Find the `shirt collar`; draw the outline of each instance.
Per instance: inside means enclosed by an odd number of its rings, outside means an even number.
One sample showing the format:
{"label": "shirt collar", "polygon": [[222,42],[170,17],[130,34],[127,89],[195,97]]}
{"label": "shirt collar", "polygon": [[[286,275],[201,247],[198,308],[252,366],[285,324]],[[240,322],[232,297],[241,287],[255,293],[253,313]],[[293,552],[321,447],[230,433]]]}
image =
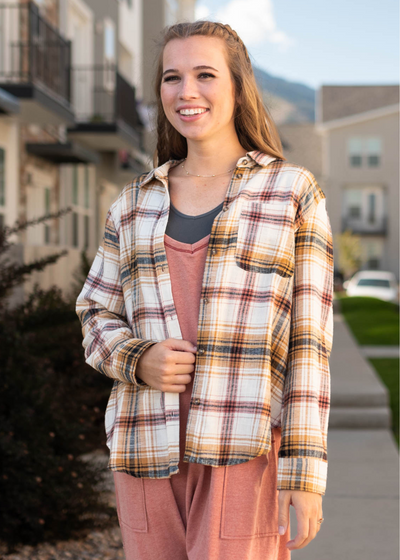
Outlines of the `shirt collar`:
{"label": "shirt collar", "polygon": [[[255,150],[246,153],[246,156],[242,156],[237,162],[237,167],[253,167],[254,162],[260,166],[265,167],[277,158],[265,153]],[[173,159],[169,160],[160,166],[153,169],[138,183],[138,187],[142,187],[149,182],[155,177],[161,180],[165,180],[168,175],[169,168],[182,162],[185,158],[181,159]]]}

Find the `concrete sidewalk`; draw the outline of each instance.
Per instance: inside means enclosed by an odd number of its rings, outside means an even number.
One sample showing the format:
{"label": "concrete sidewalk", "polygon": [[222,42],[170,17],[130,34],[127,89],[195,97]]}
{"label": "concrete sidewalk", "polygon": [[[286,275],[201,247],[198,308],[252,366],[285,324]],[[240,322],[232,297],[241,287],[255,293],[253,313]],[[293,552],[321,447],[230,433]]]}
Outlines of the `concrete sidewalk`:
{"label": "concrete sidewalk", "polygon": [[[328,438],[328,475],[327,490],[323,500],[323,513],[324,521],[316,538],[303,549],[292,551],[292,560],[395,560],[399,559],[399,456],[398,449],[390,428],[391,422],[388,391],[366,359],[341,314],[337,311],[334,316],[334,341],[330,359],[332,400]],[[291,539],[295,537],[297,530],[297,521],[294,509],[291,505]],[[338,311],[338,301],[334,308]]]}

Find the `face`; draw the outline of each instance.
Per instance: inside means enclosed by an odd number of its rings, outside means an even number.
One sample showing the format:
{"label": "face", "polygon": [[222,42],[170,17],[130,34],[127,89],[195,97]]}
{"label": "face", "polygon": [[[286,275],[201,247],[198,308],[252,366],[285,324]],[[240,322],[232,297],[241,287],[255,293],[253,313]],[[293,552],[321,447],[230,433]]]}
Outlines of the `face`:
{"label": "face", "polygon": [[[235,92],[234,85],[226,59],[225,48],[223,40],[215,37],[195,36],[184,39],[174,39],[168,42],[164,49],[163,58],[163,75],[161,85],[161,100],[167,118],[174,128],[190,141],[203,141],[214,137],[228,142],[231,134],[236,136],[233,117],[235,105]],[[196,109],[202,111],[198,114],[190,115],[181,114],[184,109]]]}

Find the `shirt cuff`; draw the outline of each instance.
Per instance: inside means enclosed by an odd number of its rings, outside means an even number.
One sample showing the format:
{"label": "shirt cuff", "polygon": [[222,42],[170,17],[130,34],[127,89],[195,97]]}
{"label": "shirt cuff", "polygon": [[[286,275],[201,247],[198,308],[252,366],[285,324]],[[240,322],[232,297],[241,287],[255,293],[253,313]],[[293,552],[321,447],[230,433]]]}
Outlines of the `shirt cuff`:
{"label": "shirt cuff", "polygon": [[325,494],[327,477],[327,469],[328,463],[321,459],[306,457],[301,458],[278,458],[278,479],[277,490],[297,490],[313,492],[323,495]]}
{"label": "shirt cuff", "polygon": [[128,339],[125,344],[122,344],[114,353],[112,363],[112,368],[114,371],[114,376],[122,381],[128,382],[138,386],[148,386],[145,382],[136,376],[136,368],[139,359],[145,351],[157,342],[155,341],[139,339]]}

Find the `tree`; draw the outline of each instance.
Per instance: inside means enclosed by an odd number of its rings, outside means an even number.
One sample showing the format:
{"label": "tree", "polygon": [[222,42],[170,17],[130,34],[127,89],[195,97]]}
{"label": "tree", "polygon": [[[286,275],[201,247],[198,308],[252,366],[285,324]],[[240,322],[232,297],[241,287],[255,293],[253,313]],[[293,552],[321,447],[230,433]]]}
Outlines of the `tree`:
{"label": "tree", "polygon": [[363,257],[363,249],[360,236],[353,234],[351,230],[347,230],[342,233],[335,235],[335,240],[338,246],[338,251],[339,255],[338,262],[338,269],[343,275],[345,279],[349,278],[360,269]]}

